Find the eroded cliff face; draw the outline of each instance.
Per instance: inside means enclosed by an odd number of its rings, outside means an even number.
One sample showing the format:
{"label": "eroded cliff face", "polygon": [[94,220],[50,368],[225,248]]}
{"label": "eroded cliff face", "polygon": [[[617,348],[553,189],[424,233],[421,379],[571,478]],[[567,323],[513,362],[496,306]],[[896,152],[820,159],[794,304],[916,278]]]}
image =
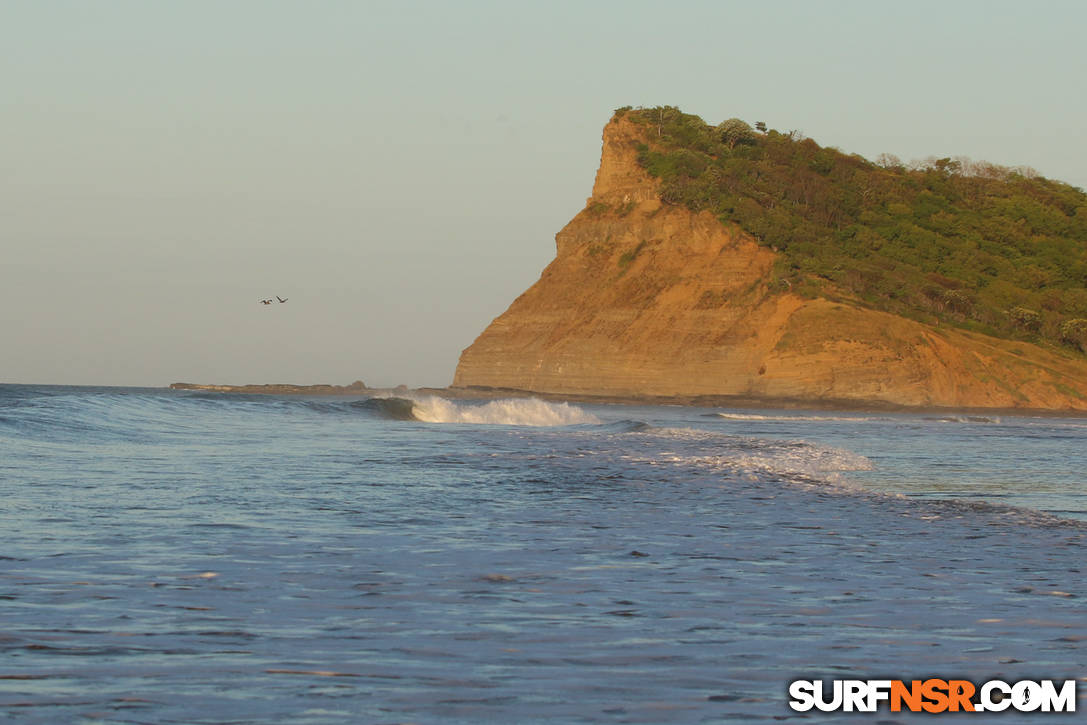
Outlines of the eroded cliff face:
{"label": "eroded cliff face", "polygon": [[1000,340],[960,330],[936,327],[846,303],[802,297],[770,289],[774,253],[710,215],[660,203],[656,183],[635,162],[645,128],[619,118],[606,125],[600,166],[588,205],[557,235],[557,258],[543,271],[540,280],[519,297],[462,353],[453,382],[456,387],[480,386],[583,395],[664,396],[731,395],[799,400],[873,402],[921,406],[1087,409],[1087,363],[1022,342]]}

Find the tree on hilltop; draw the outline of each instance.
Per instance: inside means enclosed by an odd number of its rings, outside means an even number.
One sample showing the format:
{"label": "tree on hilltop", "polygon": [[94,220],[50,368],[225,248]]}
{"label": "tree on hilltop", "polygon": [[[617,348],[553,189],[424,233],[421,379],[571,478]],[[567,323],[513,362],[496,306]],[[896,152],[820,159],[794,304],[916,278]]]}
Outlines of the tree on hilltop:
{"label": "tree on hilltop", "polygon": [[716,128],[721,140],[729,149],[733,149],[737,144],[753,142],[756,138],[755,133],[750,125],[738,118],[731,118],[720,123]]}

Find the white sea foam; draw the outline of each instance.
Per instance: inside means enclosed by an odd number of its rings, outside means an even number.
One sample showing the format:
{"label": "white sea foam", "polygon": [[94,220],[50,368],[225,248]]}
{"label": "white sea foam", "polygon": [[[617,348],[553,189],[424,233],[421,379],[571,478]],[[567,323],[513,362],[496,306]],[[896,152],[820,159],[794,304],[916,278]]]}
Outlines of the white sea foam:
{"label": "white sea foam", "polygon": [[852,422],[882,420],[882,418],[859,416],[829,416],[807,415],[774,415],[727,413],[716,413],[715,416],[723,419],[739,421],[790,421],[794,422],[801,421],[833,421]]}
{"label": "white sea foam", "polygon": [[[845,449],[811,445],[806,445],[792,450],[784,449],[762,453],[753,453],[741,455],[730,459],[726,457],[720,463],[745,470],[758,471],[780,475],[822,479],[835,482],[841,482],[839,474],[845,472],[873,470],[873,465],[867,457]],[[710,457],[710,463],[714,457]]]}
{"label": "white sea foam", "polygon": [[482,405],[456,402],[433,396],[418,398],[411,398],[414,404],[414,416],[420,421],[432,423],[460,423],[535,426],[558,426],[580,424],[598,424],[601,420],[579,407],[565,403],[551,403],[535,398],[495,400]]}
{"label": "white sea foam", "polygon": [[691,456],[677,462],[704,467],[712,470],[787,477],[823,481],[827,483],[844,483],[841,473],[855,471],[867,471],[873,469],[871,461],[865,457],[847,450],[809,446],[801,450],[790,451],[785,450],[717,455]]}
{"label": "white sea foam", "polygon": [[849,472],[874,470],[873,462],[865,456],[846,449],[800,440],[775,440],[731,435],[695,429],[677,428],[656,428],[646,435],[651,438],[673,441],[676,445],[653,456],[637,458],[653,465],[664,463],[694,466],[723,473],[758,476],[768,475],[838,484],[846,483],[841,474]]}

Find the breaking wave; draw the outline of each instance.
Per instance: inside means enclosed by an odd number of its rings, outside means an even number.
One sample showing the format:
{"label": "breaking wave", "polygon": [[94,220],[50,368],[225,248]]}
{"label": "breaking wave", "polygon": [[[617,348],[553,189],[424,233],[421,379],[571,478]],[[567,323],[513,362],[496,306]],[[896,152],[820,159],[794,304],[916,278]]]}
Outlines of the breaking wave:
{"label": "breaking wave", "polygon": [[597,417],[577,406],[566,403],[552,403],[534,398],[496,400],[484,403],[453,401],[435,396],[419,397],[377,397],[351,403],[353,407],[369,411],[382,417],[395,420],[412,420],[427,423],[445,423],[549,427],[602,423]]}
{"label": "breaking wave", "polygon": [[552,403],[534,398],[497,400],[481,404],[456,402],[433,396],[413,400],[413,415],[416,420],[429,423],[454,423],[535,426],[565,426],[583,424],[600,424],[599,418],[577,406],[566,403]]}
{"label": "breaking wave", "polygon": [[[537,398],[507,399],[488,401],[454,401],[435,396],[377,397],[349,400],[294,398],[274,396],[221,393],[172,393],[104,390],[92,394],[62,391],[50,394],[23,395],[21,390],[0,390],[0,432],[5,430],[36,434],[46,438],[78,440],[120,438],[141,439],[144,431],[168,429],[174,432],[191,432],[199,426],[193,413],[235,416],[261,416],[273,410],[279,414],[310,413],[340,415],[362,412],[389,420],[443,423],[547,427],[601,424],[600,419],[576,405],[543,401]],[[620,424],[623,428],[632,430],[643,424],[633,421]]]}

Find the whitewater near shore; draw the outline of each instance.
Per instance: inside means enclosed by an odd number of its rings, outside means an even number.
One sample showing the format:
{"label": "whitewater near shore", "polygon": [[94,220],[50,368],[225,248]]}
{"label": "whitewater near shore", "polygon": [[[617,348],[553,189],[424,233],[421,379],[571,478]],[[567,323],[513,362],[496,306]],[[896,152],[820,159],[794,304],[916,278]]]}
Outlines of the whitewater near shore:
{"label": "whitewater near shore", "polygon": [[[953,677],[976,681],[1087,677],[1082,563],[1087,542],[1087,420],[1030,417],[567,404],[532,399],[450,400],[424,395],[373,397],[260,396],[186,391],[0,386],[1,532],[0,601],[5,617],[0,709],[11,722],[101,721],[106,722],[676,722],[801,720],[787,705],[787,683],[793,679]],[[803,722],[837,722],[839,714],[806,713]],[[927,718],[881,713],[884,722],[923,722]],[[1027,715],[1007,714],[1000,722],[1030,721]]]}

